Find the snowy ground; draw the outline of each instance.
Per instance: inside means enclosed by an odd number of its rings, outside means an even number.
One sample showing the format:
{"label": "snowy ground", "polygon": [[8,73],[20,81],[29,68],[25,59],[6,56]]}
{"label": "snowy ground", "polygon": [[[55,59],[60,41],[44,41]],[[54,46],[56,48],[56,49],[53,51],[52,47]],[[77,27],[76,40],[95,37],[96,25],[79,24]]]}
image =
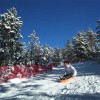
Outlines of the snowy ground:
{"label": "snowy ground", "polygon": [[96,64],[95,62],[84,62],[86,63],[82,63],[74,64],[75,67],[78,71],[78,77],[74,80],[72,82],[66,83],[58,83],[56,78],[64,72],[64,68],[63,68],[59,66],[58,68],[54,68],[54,70],[48,73],[39,75],[36,77],[32,77],[28,79],[22,79],[24,80],[16,79],[11,80],[7,83],[1,84],[0,87],[0,100],[100,100],[100,64]]}

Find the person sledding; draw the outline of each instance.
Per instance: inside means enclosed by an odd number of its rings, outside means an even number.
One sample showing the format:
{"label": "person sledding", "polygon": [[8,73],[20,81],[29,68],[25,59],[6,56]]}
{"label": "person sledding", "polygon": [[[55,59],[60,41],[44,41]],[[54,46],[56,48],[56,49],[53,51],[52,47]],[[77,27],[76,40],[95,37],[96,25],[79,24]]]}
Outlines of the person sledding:
{"label": "person sledding", "polygon": [[68,79],[72,77],[75,77],[77,74],[77,72],[75,68],[71,65],[70,61],[63,61],[63,62],[65,69],[65,73],[62,77],[60,76],[59,75],[60,80],[63,80]]}

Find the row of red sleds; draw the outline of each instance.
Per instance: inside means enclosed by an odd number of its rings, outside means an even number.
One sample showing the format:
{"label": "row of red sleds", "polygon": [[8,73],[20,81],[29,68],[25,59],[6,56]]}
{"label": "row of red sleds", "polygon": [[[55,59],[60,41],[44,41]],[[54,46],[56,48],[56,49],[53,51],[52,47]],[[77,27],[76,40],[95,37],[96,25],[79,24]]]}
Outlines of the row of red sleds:
{"label": "row of red sleds", "polygon": [[52,63],[47,66],[43,66],[39,65],[38,66],[34,64],[30,65],[26,65],[25,67],[25,65],[19,66],[0,66],[0,83],[6,82],[10,79],[17,78],[27,78],[31,76],[36,76],[38,74],[45,73],[53,69],[53,63]]}

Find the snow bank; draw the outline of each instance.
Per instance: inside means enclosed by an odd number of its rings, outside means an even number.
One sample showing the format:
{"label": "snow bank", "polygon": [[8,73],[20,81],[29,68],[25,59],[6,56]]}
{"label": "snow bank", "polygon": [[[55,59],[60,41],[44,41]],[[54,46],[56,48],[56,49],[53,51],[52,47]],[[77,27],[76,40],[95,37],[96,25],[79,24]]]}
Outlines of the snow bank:
{"label": "snow bank", "polygon": [[11,79],[7,82],[10,83],[16,83],[14,84],[25,82],[23,81],[27,81],[27,78],[13,78],[15,79]]}

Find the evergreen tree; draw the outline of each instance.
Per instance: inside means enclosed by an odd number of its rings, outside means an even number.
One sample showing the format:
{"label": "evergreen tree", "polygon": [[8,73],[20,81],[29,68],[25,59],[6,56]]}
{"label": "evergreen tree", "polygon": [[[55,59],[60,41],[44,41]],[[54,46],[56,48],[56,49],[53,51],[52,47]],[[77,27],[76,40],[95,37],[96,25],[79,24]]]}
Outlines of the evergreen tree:
{"label": "evergreen tree", "polygon": [[74,58],[73,60],[73,46],[70,40],[68,40],[66,44],[64,49],[63,50],[63,58],[64,60],[68,60],[73,62]]}
{"label": "evergreen tree", "polygon": [[53,51],[54,50],[47,45],[46,46],[46,42],[45,44],[41,46],[41,52],[42,56],[41,54],[42,58],[41,59],[42,63],[41,61],[42,65],[44,65],[45,66],[52,61]]}
{"label": "evergreen tree", "polygon": [[54,53],[52,60],[56,65],[60,63],[61,62],[63,58],[62,57],[62,50],[57,47],[54,48],[54,52],[53,55]]}
{"label": "evergreen tree", "polygon": [[87,45],[88,57],[91,58],[92,58],[96,55],[97,51],[97,43],[96,45],[97,40],[96,36],[97,34],[92,31],[93,30],[89,28],[86,33],[86,37],[88,46]]}
{"label": "evergreen tree", "polygon": [[98,35],[97,36],[99,45],[100,47],[100,20],[98,20],[97,23],[98,25],[96,29],[97,29],[97,33]]}
{"label": "evergreen tree", "polygon": [[28,47],[24,41],[23,43],[22,50],[23,50],[21,55],[20,64],[25,65],[27,65],[28,61],[29,63],[29,59],[28,55],[29,57],[28,51]]}
{"label": "evergreen tree", "polygon": [[73,41],[74,53],[74,57],[75,61],[82,61],[86,60],[87,56],[87,48],[86,50],[87,45],[85,37],[85,35],[84,31],[81,31],[77,33],[76,37],[73,37]]}
{"label": "evergreen tree", "polygon": [[20,21],[20,17],[17,17],[17,12],[15,8],[12,8],[7,11],[9,12],[0,15],[1,16],[0,23],[0,64],[6,65],[11,64],[17,64],[17,61],[18,63],[21,55],[22,50],[21,46],[22,48],[22,44],[23,43],[19,42],[19,40],[22,36],[19,32],[22,25],[22,21]]}
{"label": "evergreen tree", "polygon": [[29,56],[28,54],[30,61],[31,65],[33,63],[38,64],[39,63],[40,49],[40,44],[39,39],[40,38],[36,37],[36,32],[34,30],[33,33],[29,36],[28,37],[32,40],[29,42],[28,51]]}
{"label": "evergreen tree", "polygon": [[41,64],[41,51],[40,42],[39,42],[35,45],[34,52],[34,56],[35,64]]}
{"label": "evergreen tree", "polygon": [[97,57],[99,60],[100,62],[100,20],[98,20],[97,23],[98,25],[96,29],[97,29],[97,36],[98,42],[97,40],[98,48]]}

